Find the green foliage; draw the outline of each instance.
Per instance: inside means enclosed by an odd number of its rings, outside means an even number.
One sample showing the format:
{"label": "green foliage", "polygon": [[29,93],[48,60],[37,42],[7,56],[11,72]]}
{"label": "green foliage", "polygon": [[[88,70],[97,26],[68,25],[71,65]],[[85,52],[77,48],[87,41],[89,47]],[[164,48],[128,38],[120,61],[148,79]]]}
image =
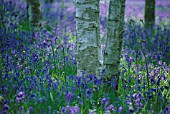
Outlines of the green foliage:
{"label": "green foliage", "polygon": [[25,20],[21,20],[18,25],[18,30],[23,31],[32,31],[33,29],[33,25],[32,27],[28,19]]}

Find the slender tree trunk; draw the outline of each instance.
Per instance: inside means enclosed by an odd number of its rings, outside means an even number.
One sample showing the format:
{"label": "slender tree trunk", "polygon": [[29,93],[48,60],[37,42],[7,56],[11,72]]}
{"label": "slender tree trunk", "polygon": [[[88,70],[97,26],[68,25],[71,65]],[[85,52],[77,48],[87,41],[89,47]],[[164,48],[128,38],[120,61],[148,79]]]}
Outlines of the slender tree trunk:
{"label": "slender tree trunk", "polygon": [[26,5],[27,15],[26,13],[27,16],[28,21],[29,19],[29,4],[28,0],[26,0]]}
{"label": "slender tree trunk", "polygon": [[4,4],[4,0],[1,1],[2,5],[1,3],[0,8],[1,6],[0,11],[0,26],[5,27],[4,20],[4,6],[5,8]]}
{"label": "slender tree trunk", "polygon": [[45,3],[53,3],[53,0],[45,0]]}
{"label": "slender tree trunk", "polygon": [[39,21],[43,18],[42,17],[40,9],[40,4],[39,0],[26,0],[27,3],[28,17],[31,24],[31,25],[36,26],[38,26]]}
{"label": "slender tree trunk", "polygon": [[76,39],[77,47],[77,53],[76,57],[77,61],[77,74],[78,76],[82,74],[82,70],[86,72],[86,75],[90,74],[94,74],[98,75],[99,71],[99,66],[100,68],[101,64],[99,61],[98,53],[100,49],[100,45],[99,41],[100,37],[99,30],[99,0],[76,0],[76,29],[77,35],[76,33],[77,41]]}
{"label": "slender tree trunk", "polygon": [[145,21],[145,28],[152,27],[155,25],[155,0],[145,0],[145,13],[144,17]]}
{"label": "slender tree trunk", "polygon": [[[105,74],[106,77],[105,78],[109,80],[115,76],[118,83],[118,80],[120,73],[119,69],[120,57],[122,46],[122,40],[124,29],[123,31],[124,26],[124,22],[125,6],[125,0],[110,0],[109,13],[108,17],[107,34],[106,44],[104,56]],[[115,87],[118,88],[118,86]]]}

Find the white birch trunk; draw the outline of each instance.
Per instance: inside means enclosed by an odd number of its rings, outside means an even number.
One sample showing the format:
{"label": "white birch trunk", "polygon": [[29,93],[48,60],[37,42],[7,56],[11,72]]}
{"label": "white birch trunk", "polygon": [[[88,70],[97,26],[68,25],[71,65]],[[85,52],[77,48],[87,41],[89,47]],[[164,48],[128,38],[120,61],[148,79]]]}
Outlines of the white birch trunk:
{"label": "white birch trunk", "polygon": [[106,78],[105,76],[106,80],[107,78],[110,79],[115,76],[118,77],[119,77],[120,72],[119,71],[120,56],[122,47],[122,39],[124,23],[124,19],[125,5],[125,0],[110,0],[109,13],[108,17],[107,34],[106,44],[104,56],[105,74]]}
{"label": "white birch trunk", "polygon": [[[121,6],[120,15],[121,13],[120,18],[121,22],[119,27],[119,31],[120,45],[120,49],[121,47],[120,54],[121,54],[122,47],[123,37],[124,30],[125,20],[125,10],[126,0],[121,0]],[[119,55],[119,57],[120,57],[120,56]],[[120,59],[119,60],[120,62]]]}
{"label": "white birch trunk", "polygon": [[77,53],[76,57],[77,61],[77,74],[79,77],[82,73],[82,71],[86,71],[86,75],[91,74],[99,75],[99,71],[101,64],[99,61],[99,57],[100,47],[100,43],[99,38],[100,40],[99,19],[99,0],[76,0],[76,29],[77,35],[76,33],[77,40],[76,38],[77,48]]}

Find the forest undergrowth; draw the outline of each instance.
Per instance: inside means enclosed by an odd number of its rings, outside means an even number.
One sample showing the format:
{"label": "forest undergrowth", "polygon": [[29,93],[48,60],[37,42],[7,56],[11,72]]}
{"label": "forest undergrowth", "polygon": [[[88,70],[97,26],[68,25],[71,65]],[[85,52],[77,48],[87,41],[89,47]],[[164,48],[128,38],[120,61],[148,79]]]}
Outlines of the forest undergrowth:
{"label": "forest undergrowth", "polygon": [[[62,114],[118,114],[129,114],[133,113],[156,114],[168,114],[170,111],[170,60],[169,61],[170,55],[170,28],[169,24],[164,24],[156,25],[154,31],[144,29],[142,21],[137,20],[131,20],[126,22],[125,26],[123,46],[120,67],[121,71],[118,84],[118,90],[114,89],[117,84],[114,78],[109,81],[104,81],[103,76],[105,72],[103,68],[102,74],[99,76],[92,75],[84,76],[85,72],[82,72],[82,76],[76,76],[76,40],[74,11],[67,6],[54,6],[58,9],[55,13],[50,7],[50,4],[42,6],[43,18],[41,22],[41,26],[35,28],[30,26],[29,22],[26,18],[26,10],[23,3],[21,4],[13,2],[5,1],[0,4],[1,10],[4,14],[3,23],[0,23],[0,104],[0,113],[9,114]],[[101,19],[101,25],[103,30],[101,36],[104,36],[103,32],[106,27],[106,18]],[[102,37],[102,50],[104,53],[105,37]]]}

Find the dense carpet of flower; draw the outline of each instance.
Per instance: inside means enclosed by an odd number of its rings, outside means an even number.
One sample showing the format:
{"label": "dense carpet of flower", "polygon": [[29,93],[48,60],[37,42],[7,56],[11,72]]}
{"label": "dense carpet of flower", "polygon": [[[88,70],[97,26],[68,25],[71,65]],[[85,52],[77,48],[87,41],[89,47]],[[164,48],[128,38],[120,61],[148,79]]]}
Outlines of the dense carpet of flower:
{"label": "dense carpet of flower", "polygon": [[[118,85],[119,85],[118,91],[115,90],[116,83],[114,78],[109,81],[104,81],[102,75],[98,76],[90,75],[85,77],[83,71],[81,76],[76,76],[76,63],[75,56],[76,52],[75,37],[75,8],[70,0],[63,0],[63,2],[59,0],[52,4],[43,4],[43,0],[41,0],[41,7],[43,18],[41,27],[35,28],[30,28],[27,20],[26,19],[26,3],[22,0],[1,0],[0,7],[0,13],[3,13],[3,20],[0,24],[0,113],[9,114],[40,114],[38,113],[47,114],[89,114],[112,114],[116,113],[120,114],[141,113],[155,113],[168,114],[170,111],[170,60],[170,43],[169,39],[170,33],[170,29],[168,25],[160,25],[155,26],[155,31],[144,29],[142,23],[135,20],[127,21],[125,27],[123,47],[121,58],[121,72]],[[102,9],[106,8],[105,11],[101,10],[101,37],[104,33],[106,28],[106,13],[108,5],[101,2]],[[158,1],[156,6],[164,7],[164,6],[168,7],[169,2],[166,3]],[[142,0],[135,2],[132,0],[127,0],[127,7],[130,7],[128,4],[143,2]],[[164,19],[168,18],[164,15],[163,15]],[[127,12],[131,9],[127,8]],[[104,43],[101,47],[104,48]],[[140,13],[136,12],[135,15]],[[103,75],[105,72],[103,69]]]}

